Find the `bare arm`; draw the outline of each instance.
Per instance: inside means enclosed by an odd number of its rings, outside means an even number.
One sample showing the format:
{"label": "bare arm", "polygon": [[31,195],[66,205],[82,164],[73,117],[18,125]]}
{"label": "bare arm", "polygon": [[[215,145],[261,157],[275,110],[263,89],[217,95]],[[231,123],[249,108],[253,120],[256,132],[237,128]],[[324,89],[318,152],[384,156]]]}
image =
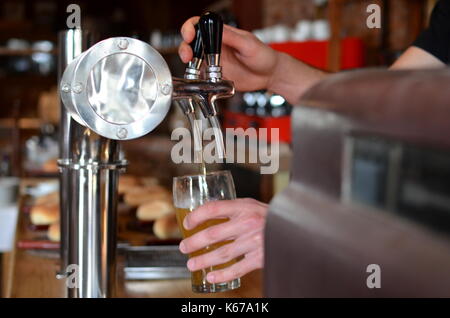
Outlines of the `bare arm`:
{"label": "bare arm", "polygon": [[[252,91],[264,89],[277,93],[283,96],[292,104],[297,104],[300,98],[304,92],[327,75],[327,73],[313,68],[293,58],[286,54],[278,52],[263,43],[258,39],[252,33],[225,25],[223,33],[222,60],[224,77],[233,81],[237,90],[242,91]],[[194,25],[198,22],[199,17],[193,17],[186,21],[182,27],[181,31],[184,41],[179,48],[179,54],[183,62],[186,63],[192,58],[192,50],[188,44],[194,39],[195,33]]]}
{"label": "bare arm", "polygon": [[431,54],[420,48],[412,46],[405,51],[395,63],[391,66],[391,70],[416,69],[430,69],[441,68],[445,67],[445,64],[437,58]]}

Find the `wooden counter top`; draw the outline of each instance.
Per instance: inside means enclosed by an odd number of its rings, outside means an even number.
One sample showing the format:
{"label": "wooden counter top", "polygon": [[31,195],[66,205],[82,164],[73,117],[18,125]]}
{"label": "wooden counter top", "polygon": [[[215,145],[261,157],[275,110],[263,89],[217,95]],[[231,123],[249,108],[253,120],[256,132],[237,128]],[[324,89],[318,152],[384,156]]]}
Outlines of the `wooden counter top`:
{"label": "wooden counter top", "polygon": [[[28,251],[22,250],[16,250],[14,260],[15,265],[13,269],[13,275],[9,297],[34,297],[57,298],[64,297],[66,291],[63,281],[56,279],[55,274],[58,269],[59,260],[46,257],[39,255],[34,255]],[[190,279],[165,280],[151,281],[124,281],[119,278],[117,294],[117,297],[171,297],[178,298],[201,297],[227,297],[225,298],[240,297],[244,298],[251,297],[261,297],[261,271],[255,271],[242,278],[242,287],[233,291],[220,293],[208,294],[196,294],[191,291]]]}

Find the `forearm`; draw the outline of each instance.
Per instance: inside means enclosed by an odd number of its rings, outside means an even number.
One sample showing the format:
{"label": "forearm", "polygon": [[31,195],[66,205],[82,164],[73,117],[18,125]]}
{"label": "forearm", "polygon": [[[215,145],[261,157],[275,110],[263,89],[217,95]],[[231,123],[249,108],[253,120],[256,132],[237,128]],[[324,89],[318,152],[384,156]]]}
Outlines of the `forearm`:
{"label": "forearm", "polygon": [[420,48],[412,46],[404,52],[394,64],[389,68],[392,70],[403,70],[410,69],[408,70],[419,69],[431,69],[442,68],[446,66],[444,63],[429,53]]}
{"label": "forearm", "polygon": [[298,103],[302,95],[311,87],[326,77],[330,75],[330,74],[312,67],[284,53],[279,53],[275,71],[269,82],[268,90],[283,96],[288,100],[288,102],[294,105]]}

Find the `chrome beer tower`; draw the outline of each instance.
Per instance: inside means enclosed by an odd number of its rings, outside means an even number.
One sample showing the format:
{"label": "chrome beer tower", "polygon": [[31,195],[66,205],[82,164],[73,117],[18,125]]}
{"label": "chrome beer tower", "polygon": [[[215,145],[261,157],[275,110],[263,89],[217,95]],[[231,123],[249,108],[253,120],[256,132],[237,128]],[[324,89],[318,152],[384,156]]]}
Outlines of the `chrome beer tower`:
{"label": "chrome beer tower", "polygon": [[[119,141],[138,138],[152,131],[166,116],[172,101],[176,100],[186,114],[194,112],[197,104],[206,117],[216,115],[216,100],[232,96],[234,92],[233,82],[221,79],[220,53],[223,24],[219,16],[213,13],[207,13],[201,16],[193,59],[187,66],[185,79],[173,78],[166,63],[159,53],[146,43],[135,39],[123,37],[107,39],[94,44],[86,33],[78,28],[62,32],[59,38],[59,91],[61,100],[60,143],[60,161],[61,259],[61,270],[57,276],[67,279],[67,296],[73,298],[90,298],[113,297],[116,283],[117,194],[119,173],[125,169],[127,162],[121,157]],[[207,60],[206,79],[200,79],[203,52],[202,39]]]}
{"label": "chrome beer tower", "polygon": [[[120,169],[125,168],[126,162],[120,159],[120,151],[118,141],[111,139],[105,138],[73,119],[70,112],[61,106],[60,133],[60,157],[59,164],[60,168],[61,254],[61,271],[57,274],[62,278],[66,277],[73,282],[68,282],[67,296],[72,298],[79,297],[109,297],[115,283],[116,214],[117,196],[117,186]],[[59,41],[59,79],[64,69],[92,43],[90,35],[85,33],[78,29],[73,29],[60,33]]]}

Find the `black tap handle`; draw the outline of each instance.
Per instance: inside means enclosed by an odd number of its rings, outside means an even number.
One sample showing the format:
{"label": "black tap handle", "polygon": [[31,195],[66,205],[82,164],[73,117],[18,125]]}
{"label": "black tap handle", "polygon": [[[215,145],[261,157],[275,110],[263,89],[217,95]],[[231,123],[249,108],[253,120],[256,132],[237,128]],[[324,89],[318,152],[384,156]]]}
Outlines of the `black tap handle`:
{"label": "black tap handle", "polygon": [[202,15],[199,21],[201,36],[203,41],[205,54],[220,54],[221,52],[222,39],[223,27],[223,22],[220,16],[213,12],[207,12]]}
{"label": "black tap handle", "polygon": [[201,33],[199,30],[199,24],[195,25],[195,30],[196,34],[194,39],[190,44],[191,47],[193,51],[193,56],[194,58],[203,59],[203,55],[204,51],[203,43],[201,35]]}

